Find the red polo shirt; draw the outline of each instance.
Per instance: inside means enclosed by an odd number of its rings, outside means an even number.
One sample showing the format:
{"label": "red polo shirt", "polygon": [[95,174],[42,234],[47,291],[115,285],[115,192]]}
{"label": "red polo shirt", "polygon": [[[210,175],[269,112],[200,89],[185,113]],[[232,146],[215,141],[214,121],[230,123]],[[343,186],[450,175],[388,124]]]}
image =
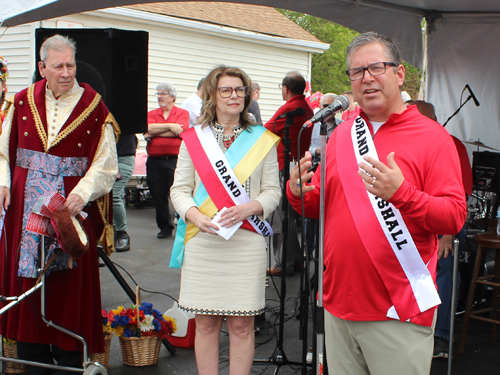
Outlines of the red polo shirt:
{"label": "red polo shirt", "polygon": [[[157,136],[150,139],[152,140],[147,145],[147,151],[148,155],[153,157],[170,156],[177,156],[182,139],[179,137],[165,137]],[[148,125],[154,123],[176,123],[182,126],[184,132],[189,129],[189,113],[187,110],[177,107],[174,104],[167,119],[163,118],[163,108],[158,108],[149,112],[148,113]]]}
{"label": "red polo shirt", "polygon": [[[302,107],[305,109],[305,116],[294,116],[294,123],[290,128],[290,160],[298,159],[297,154],[297,141],[299,132],[302,127],[302,125],[315,114],[305,99],[305,95],[295,95],[279,108],[270,120],[265,124],[265,128],[280,137],[284,137],[284,131],[286,122],[286,118],[278,119],[274,125],[274,122],[277,117],[287,112],[296,110],[297,108]],[[310,127],[302,132],[300,143],[300,158],[309,149],[313,127]],[[284,148],[283,141],[281,141],[277,148],[278,156],[279,169],[282,170],[284,166]]]}

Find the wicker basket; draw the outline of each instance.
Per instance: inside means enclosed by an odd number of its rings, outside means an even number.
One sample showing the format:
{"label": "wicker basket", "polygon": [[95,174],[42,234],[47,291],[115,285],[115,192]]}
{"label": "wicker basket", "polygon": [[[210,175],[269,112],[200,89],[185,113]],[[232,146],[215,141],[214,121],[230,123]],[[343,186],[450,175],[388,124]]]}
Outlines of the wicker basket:
{"label": "wicker basket", "polygon": [[145,336],[147,337],[137,338],[133,337],[129,338],[125,337],[119,337],[123,361],[125,365],[137,367],[144,366],[156,365],[158,361],[161,344],[161,340],[156,336]]}
{"label": "wicker basket", "polygon": [[[6,362],[5,361],[6,367],[6,373],[25,373],[27,369],[28,368],[24,365],[16,363]],[[18,358],[17,353],[17,345],[15,344],[8,344],[4,343],[4,355],[5,357],[14,358]]]}
{"label": "wicker basket", "polygon": [[105,349],[104,353],[95,353],[91,354],[91,361],[96,362],[97,362],[103,366],[107,369],[108,369],[110,353],[110,348],[112,336],[112,334],[106,334],[104,335],[105,345]]}

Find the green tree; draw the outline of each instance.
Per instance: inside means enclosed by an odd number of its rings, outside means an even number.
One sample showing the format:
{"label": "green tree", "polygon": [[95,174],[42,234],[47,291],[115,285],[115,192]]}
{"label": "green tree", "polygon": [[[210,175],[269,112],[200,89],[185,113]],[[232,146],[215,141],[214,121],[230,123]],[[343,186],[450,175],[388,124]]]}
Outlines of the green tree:
{"label": "green tree", "polygon": [[[312,57],[311,80],[312,92],[319,91],[323,93],[332,92],[338,94],[350,90],[350,82],[345,73],[347,68],[346,63],[346,49],[349,44],[359,33],[336,23],[317,17],[293,11],[278,9],[281,13],[324,43],[330,44],[330,48],[322,54],[315,53]],[[404,62],[406,73],[405,83],[402,89],[407,91],[412,98],[416,98],[420,85],[420,74],[419,70]]]}

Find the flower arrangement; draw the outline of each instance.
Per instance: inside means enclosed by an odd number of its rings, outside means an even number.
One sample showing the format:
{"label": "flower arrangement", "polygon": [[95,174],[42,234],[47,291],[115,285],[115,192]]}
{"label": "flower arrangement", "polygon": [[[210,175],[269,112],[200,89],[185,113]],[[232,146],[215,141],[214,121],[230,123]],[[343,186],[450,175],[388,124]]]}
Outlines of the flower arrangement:
{"label": "flower arrangement", "polygon": [[17,341],[15,339],[11,339],[4,337],[3,338],[3,343],[7,345],[17,345]]}
{"label": "flower arrangement", "polygon": [[142,302],[141,306],[133,305],[129,308],[125,308],[121,306],[109,312],[102,310],[103,325],[104,332],[113,332],[119,337],[135,337],[139,338],[149,336],[158,336],[161,340],[175,332],[177,328],[175,320],[168,316],[164,315],[156,309],[154,309],[152,303]]}

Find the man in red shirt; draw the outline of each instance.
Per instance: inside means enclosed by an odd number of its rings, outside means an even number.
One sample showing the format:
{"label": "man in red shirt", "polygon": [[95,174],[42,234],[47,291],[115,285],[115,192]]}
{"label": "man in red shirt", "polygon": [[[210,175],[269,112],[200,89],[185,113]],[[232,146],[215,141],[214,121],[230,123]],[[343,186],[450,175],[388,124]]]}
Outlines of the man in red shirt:
{"label": "man in red shirt", "polygon": [[[406,106],[401,99],[400,88],[404,83],[405,71],[398,48],[389,38],[370,32],[357,36],[347,49],[347,71],[354,97],[360,106],[359,114],[339,125],[330,138],[326,149],[324,190],[324,267],[323,298],[325,310],[325,338],[329,372],[333,374],[398,374],[429,375],[433,350],[433,331],[436,306],[440,303],[435,285],[439,233],[456,234],[464,224],[467,213],[464,189],[461,179],[460,163],[453,140],[442,126],[422,115],[415,106]],[[301,162],[301,177],[296,166],[291,172],[287,195],[295,210],[301,209],[300,183],[302,187],[306,217],[319,217],[321,176],[307,171],[311,164],[311,156],[308,151]]]}
{"label": "man in red shirt", "polygon": [[[290,161],[298,160],[309,149],[313,127],[303,130],[300,142],[300,155],[297,155],[297,150],[298,136],[303,124],[313,116],[314,112],[305,99],[304,92],[306,86],[306,82],[303,76],[297,71],[292,71],[287,73],[279,86],[282,92],[282,96],[286,103],[278,109],[271,119],[264,126],[270,131],[283,138],[286,121],[286,117],[278,118],[280,116],[288,112],[294,111],[301,107],[304,109],[304,115],[300,116],[294,116],[294,123],[290,127]],[[273,238],[273,246],[275,259],[274,263],[267,273],[270,275],[278,276],[282,274],[282,224],[281,226],[283,206],[280,205],[273,214],[271,222],[274,233]],[[301,253],[296,235],[296,231],[293,218],[298,216],[293,210],[289,210],[289,221],[287,255],[286,274],[293,275],[294,269],[299,269],[301,262]],[[283,139],[277,147],[279,168],[280,172],[284,169],[284,146]]]}
{"label": "man in red shirt", "polygon": [[[279,86],[282,92],[282,96],[286,103],[278,109],[271,119],[264,125],[267,129],[279,136],[283,138],[286,121],[286,117],[277,118],[287,112],[294,111],[301,107],[305,109],[305,114],[301,116],[294,116],[294,123],[290,128],[290,161],[297,160],[297,145],[298,135],[302,125],[315,114],[305,99],[304,92],[306,86],[306,82],[303,76],[298,71],[293,71],[286,74]],[[301,143],[301,148],[299,157],[303,155],[309,148],[312,131],[312,127],[302,131]],[[280,172],[284,166],[284,145],[282,140],[277,148],[279,166]]]}
{"label": "man in red shirt", "polygon": [[181,142],[180,134],[185,130],[189,130],[189,112],[174,105],[177,97],[177,92],[174,86],[168,83],[159,83],[156,89],[159,108],[148,112],[148,131],[144,135],[147,142],[147,148],[148,158],[146,163],[147,171],[147,183],[155,206],[157,226],[161,229],[157,236],[159,238],[167,238],[172,236],[173,225],[170,215],[168,199],[171,186],[173,182],[178,153]]}

